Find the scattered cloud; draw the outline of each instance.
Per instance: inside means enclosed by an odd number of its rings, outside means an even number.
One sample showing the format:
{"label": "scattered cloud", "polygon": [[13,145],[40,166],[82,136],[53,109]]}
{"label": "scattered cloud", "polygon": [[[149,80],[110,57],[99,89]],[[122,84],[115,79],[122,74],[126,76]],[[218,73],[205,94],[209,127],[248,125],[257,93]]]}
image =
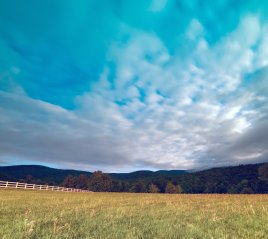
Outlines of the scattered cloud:
{"label": "scattered cloud", "polygon": [[[212,32],[205,20],[196,15],[187,20],[187,24],[177,32],[175,25],[172,37],[176,44],[165,39],[170,33],[161,34],[159,28],[160,22],[164,23],[167,15],[171,15],[169,1],[153,1],[147,6],[148,14],[163,14],[161,22],[155,15],[156,23],[153,27],[134,25],[129,17],[125,19],[118,6],[112,16],[116,26],[109,26],[109,33],[116,36],[110,36],[104,59],[101,64],[87,72],[87,57],[79,50],[79,61],[71,54],[67,54],[71,60],[67,62],[58,49],[45,74],[45,78],[41,78],[43,63],[38,65],[45,56],[39,51],[31,51],[24,60],[22,64],[13,64],[6,70],[1,71],[0,82],[4,87],[0,87],[0,161],[14,157],[18,163],[28,161],[65,167],[92,170],[100,169],[112,172],[146,169],[194,169],[245,163],[263,162],[268,160],[268,140],[267,133],[268,103],[266,94],[268,85],[268,53],[266,45],[268,35],[267,24],[262,22],[259,14],[253,13],[241,14],[240,19],[231,31],[224,32],[213,42],[210,36]],[[37,88],[39,84],[46,91],[55,95],[43,97],[47,92],[38,92]],[[72,103],[72,107],[61,102],[67,97]],[[28,83],[21,83],[27,76],[31,79]],[[179,7],[183,9],[192,9],[191,5]],[[90,55],[88,59],[93,63],[94,56]],[[82,24],[86,20],[82,17],[78,23]],[[103,36],[101,32],[98,41],[102,42]],[[142,19],[150,25],[150,20]],[[82,84],[76,88],[78,81]],[[93,50],[91,45],[87,50]],[[95,68],[99,70],[92,74]],[[76,90],[69,90],[73,86]]]}

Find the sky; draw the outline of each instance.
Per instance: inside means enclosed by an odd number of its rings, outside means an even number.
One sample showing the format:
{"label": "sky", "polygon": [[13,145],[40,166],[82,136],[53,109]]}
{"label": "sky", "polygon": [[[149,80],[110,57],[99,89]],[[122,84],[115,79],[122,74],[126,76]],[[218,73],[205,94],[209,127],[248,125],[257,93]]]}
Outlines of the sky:
{"label": "sky", "polygon": [[106,172],[128,172],[138,170],[180,169],[197,169],[263,162],[268,162],[268,2],[264,0],[120,0],[0,0],[0,165],[37,164],[55,167],[88,170],[102,170]]}

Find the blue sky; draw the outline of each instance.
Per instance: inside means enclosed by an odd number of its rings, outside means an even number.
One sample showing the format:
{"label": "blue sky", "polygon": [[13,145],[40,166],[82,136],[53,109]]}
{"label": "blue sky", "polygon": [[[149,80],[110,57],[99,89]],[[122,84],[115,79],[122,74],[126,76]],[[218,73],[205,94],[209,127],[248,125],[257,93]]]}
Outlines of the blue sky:
{"label": "blue sky", "polygon": [[48,0],[44,1],[26,0],[0,0],[0,165],[25,164],[40,164],[63,168],[94,170],[99,169],[111,172],[125,172],[143,169],[196,169],[268,161],[268,30],[268,1],[194,0],[151,0],[145,1],[119,0]]}

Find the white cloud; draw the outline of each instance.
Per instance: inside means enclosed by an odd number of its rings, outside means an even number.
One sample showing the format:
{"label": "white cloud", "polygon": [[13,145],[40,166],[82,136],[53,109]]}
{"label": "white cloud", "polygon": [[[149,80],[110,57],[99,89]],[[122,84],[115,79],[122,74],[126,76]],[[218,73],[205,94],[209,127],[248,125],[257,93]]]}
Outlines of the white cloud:
{"label": "white cloud", "polygon": [[196,19],[193,19],[190,23],[186,33],[186,36],[190,39],[188,40],[192,40],[192,41],[199,37],[202,37],[204,34],[204,29],[200,22]]}
{"label": "white cloud", "polygon": [[[108,55],[108,59],[115,66],[113,70],[107,64],[99,80],[92,87],[91,91],[77,97],[76,102],[78,109],[71,111],[40,101],[31,99],[26,95],[18,97],[1,93],[0,110],[5,116],[1,117],[1,147],[2,157],[11,154],[42,161],[55,161],[67,165],[78,165],[90,170],[98,168],[110,171],[125,171],[146,168],[156,169],[163,168],[181,168],[189,169],[230,164],[230,161],[241,162],[257,159],[265,153],[262,146],[259,151],[253,150],[246,156],[236,152],[236,144],[249,132],[254,129],[254,125],[265,113],[251,106],[261,101],[257,93],[249,90],[243,86],[243,77],[265,65],[265,50],[263,33],[258,17],[244,17],[236,30],[213,46],[209,46],[203,35],[205,28],[194,18],[186,32],[186,41],[192,41],[193,45],[192,52],[186,57],[180,58],[179,51],[172,55],[164,44],[155,34],[129,29],[130,41],[126,44],[114,43]],[[257,48],[264,51],[253,52],[252,46],[258,44],[258,39],[262,39]],[[165,6],[164,1],[158,6],[153,7],[159,11]],[[108,79],[114,75],[113,83]],[[262,101],[268,101],[265,97]]]}

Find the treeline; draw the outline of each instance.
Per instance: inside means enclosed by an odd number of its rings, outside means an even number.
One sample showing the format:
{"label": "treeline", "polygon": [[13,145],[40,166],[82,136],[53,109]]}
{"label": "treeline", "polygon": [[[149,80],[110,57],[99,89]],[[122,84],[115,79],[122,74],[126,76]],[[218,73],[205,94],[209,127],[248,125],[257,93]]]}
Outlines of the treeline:
{"label": "treeline", "polygon": [[96,192],[124,192],[147,193],[169,193],[171,194],[182,193],[182,189],[180,185],[177,184],[170,181],[166,183],[156,183],[150,182],[150,183],[140,180],[132,182],[128,182],[119,180],[114,180],[111,176],[100,171],[96,171],[90,176],[83,174],[76,176],[68,175],[65,179],[62,185],[66,187],[76,188],[90,190]]}
{"label": "treeline", "polygon": [[[154,174],[143,171],[139,171],[135,173],[127,174],[106,174],[100,171],[92,173],[87,172],[69,171],[59,181],[59,176],[57,172],[63,173],[65,171],[47,168],[42,168],[34,166],[30,166],[30,171],[25,165],[23,169],[25,173],[17,166],[16,170],[19,174],[12,171],[12,173],[5,170],[0,171],[0,180],[8,180],[39,184],[59,185],[67,187],[83,189],[99,192],[125,192],[148,193],[231,193],[229,194],[238,193],[268,193],[268,164],[254,164],[252,165],[242,165],[231,167],[219,168],[215,168],[198,172],[184,174],[180,175],[168,174]],[[13,169],[9,168],[10,172]]]}
{"label": "treeline", "polygon": [[101,171],[94,172],[91,176],[81,175],[77,177],[74,177],[70,175],[66,177],[63,183],[64,187],[72,187],[91,190],[98,192],[106,191],[109,192],[125,192],[148,193],[224,193],[235,194],[239,193],[243,194],[264,193],[268,193],[268,164],[262,164],[256,168],[256,165],[243,165],[235,167],[219,168],[188,174],[176,176],[160,176],[156,178],[147,178],[132,180],[119,180],[113,179],[110,175],[102,173]]}
{"label": "treeline", "polygon": [[253,165],[243,165],[232,167],[220,168],[216,168],[203,171],[186,175],[183,175],[177,179],[177,183],[181,185],[185,193],[222,193],[237,194],[264,193],[268,193],[268,164],[255,164]]}

